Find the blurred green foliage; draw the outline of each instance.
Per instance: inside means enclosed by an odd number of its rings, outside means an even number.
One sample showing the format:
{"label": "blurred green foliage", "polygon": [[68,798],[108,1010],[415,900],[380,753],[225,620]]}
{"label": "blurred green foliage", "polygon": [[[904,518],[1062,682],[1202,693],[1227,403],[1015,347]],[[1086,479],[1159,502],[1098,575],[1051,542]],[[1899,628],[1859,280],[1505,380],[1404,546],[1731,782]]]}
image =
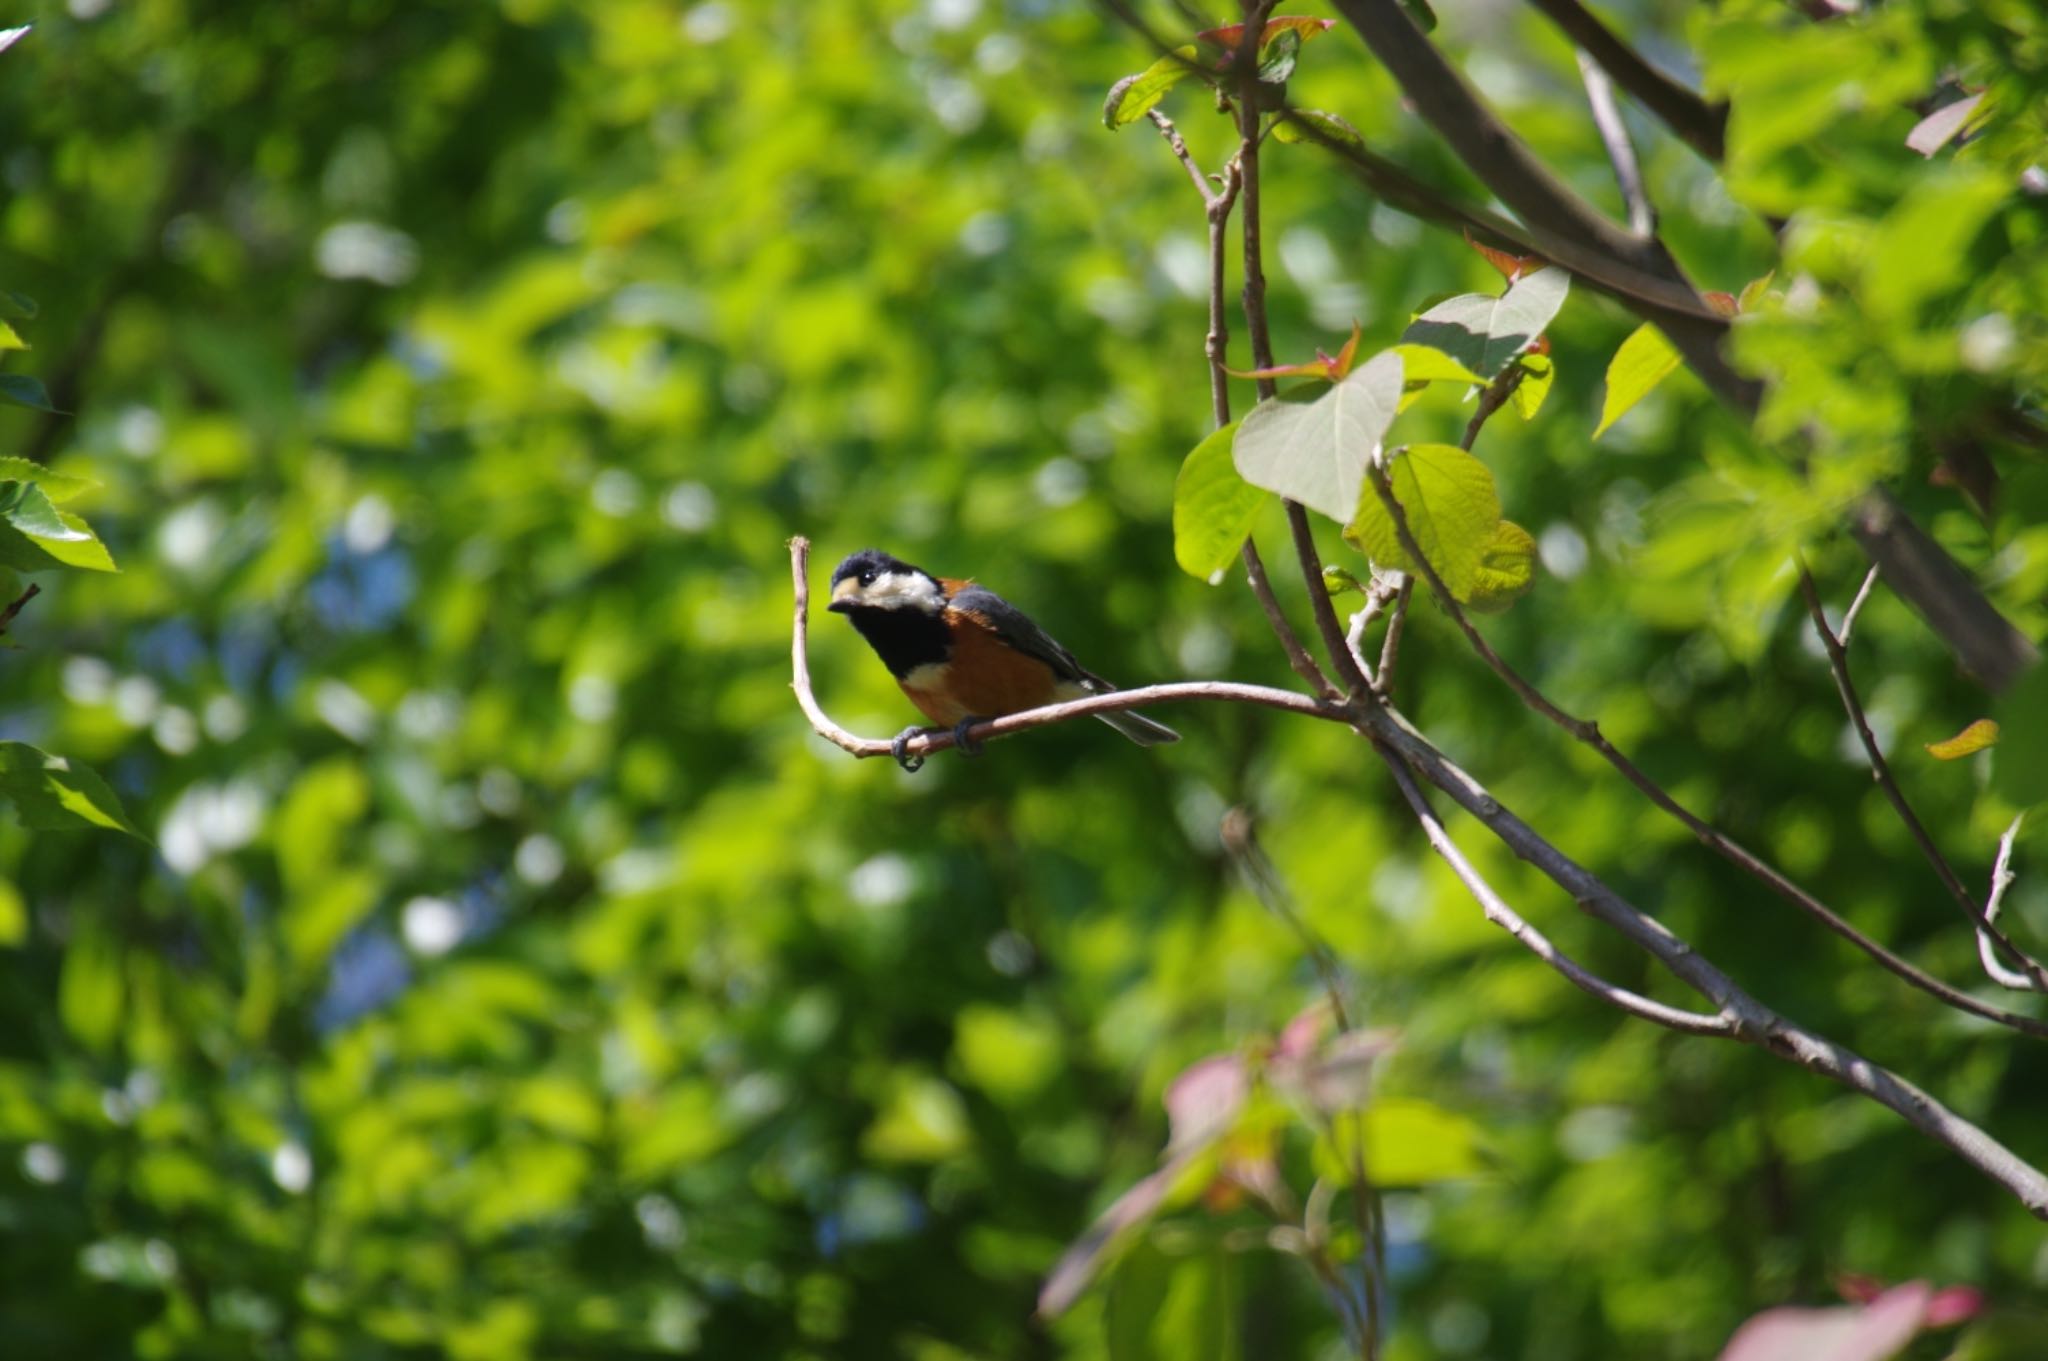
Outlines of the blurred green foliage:
{"label": "blurred green foliage", "polygon": [[[1169,515],[1176,469],[1207,428],[1201,206],[1150,129],[1102,130],[1102,91],[1152,56],[1139,40],[1072,0],[506,1],[502,4],[70,0],[0,58],[0,284],[41,302],[9,360],[71,416],[0,408],[0,449],[104,484],[80,503],[123,571],[53,576],[11,628],[0,738],[66,752],[103,773],[152,840],[0,827],[0,1337],[9,1356],[1098,1357],[1110,1344],[1307,1357],[1337,1346],[1337,1321],[1309,1283],[1266,1255],[1222,1256],[1197,1215],[1137,1318],[1094,1296],[1049,1330],[1029,1319],[1040,1277],[1097,1210],[1155,1165],[1166,1084],[1190,1060],[1275,1030],[1318,992],[1300,941],[1234,877],[1216,829],[1243,804],[1370,1022],[1404,1031],[1381,1090],[1476,1120],[1493,1174],[1391,1198],[1396,1357],[1707,1356],[1754,1309],[1822,1293],[1833,1269],[1973,1282],[2010,1301],[2048,1281],[2038,1224],[1894,1117],[1759,1053],[1621,1023],[1486,926],[1357,745],[1335,729],[1221,705],[1166,714],[1188,740],[1151,753],[1074,724],[905,775],[812,737],[788,694],[788,535],[809,534],[824,559],[870,543],[1004,590],[1111,677],[1289,679],[1248,593],[1176,572]],[[2048,383],[2041,204],[2042,22],[2028,2],[1900,4],[1821,26],[1766,0],[1699,6],[1618,5],[1645,46],[1736,100],[1727,187],[1677,143],[1636,124],[1672,244],[1702,285],[1732,290],[1777,267],[1781,297],[1736,335],[1742,361],[1779,379],[1765,426],[1817,441],[1804,479],[1677,375],[1593,444],[1603,368],[1636,319],[1581,292],[1551,327],[1556,386],[1536,421],[1498,418],[1478,447],[1548,571],[1490,630],[1505,654],[1700,808],[1931,969],[1969,980],[1975,949],[1861,767],[1782,570],[1798,540],[1840,603],[1862,567],[1826,530],[1842,490],[1883,471],[2033,634],[2047,621],[2042,469],[2008,440]],[[2037,1046],[1940,1011],[1708,858],[1586,753],[1509,701],[1438,615],[1417,613],[1403,666],[1405,703],[1447,751],[1774,1003],[1918,1077],[2038,1164],[2048,1157],[2048,1061]],[[1267,155],[1277,350],[1299,359],[1363,321],[1371,354],[1433,296],[1499,284],[1465,245],[1377,205],[1309,145]],[[2009,812],[1972,761],[1914,760],[1984,705],[1906,608],[1880,592],[1855,641],[1874,716],[1936,833],[1976,879]],[[1445,6],[1438,38],[1576,188],[1616,202],[1566,43],[1527,9]],[[1475,191],[1342,27],[1304,53],[1290,90],[1452,192]],[[1478,864],[1568,951],[1632,988],[1669,988],[1522,866],[1454,820]],[[858,639],[824,619],[812,647],[822,699],[849,727],[887,735],[912,715]],[[1985,135],[1925,162],[1902,141],[1947,73],[1995,92]],[[1952,430],[1975,431],[2010,477],[1992,523],[1924,476]],[[2015,930],[2048,929],[2037,842],[2023,848]],[[1434,394],[1407,417],[1418,439],[1456,439],[1464,413]],[[1198,157],[1220,160],[1224,120],[1174,104]],[[1762,214],[1791,217],[1782,260]]]}

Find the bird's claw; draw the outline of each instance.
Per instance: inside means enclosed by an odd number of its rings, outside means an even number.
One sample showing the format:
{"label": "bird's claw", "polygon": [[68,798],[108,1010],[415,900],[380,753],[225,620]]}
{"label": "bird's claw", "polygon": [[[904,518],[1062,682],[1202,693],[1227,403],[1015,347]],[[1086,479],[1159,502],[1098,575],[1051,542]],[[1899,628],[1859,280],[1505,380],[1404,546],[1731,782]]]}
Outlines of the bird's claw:
{"label": "bird's claw", "polygon": [[914,773],[922,767],[927,758],[922,754],[913,755],[907,751],[907,744],[911,739],[925,735],[926,730],[920,727],[912,726],[899,733],[891,742],[891,754],[903,771]]}
{"label": "bird's claw", "polygon": [[969,729],[984,720],[970,715],[954,726],[952,732],[956,748],[963,757],[977,757],[983,753],[983,742],[969,738]]}

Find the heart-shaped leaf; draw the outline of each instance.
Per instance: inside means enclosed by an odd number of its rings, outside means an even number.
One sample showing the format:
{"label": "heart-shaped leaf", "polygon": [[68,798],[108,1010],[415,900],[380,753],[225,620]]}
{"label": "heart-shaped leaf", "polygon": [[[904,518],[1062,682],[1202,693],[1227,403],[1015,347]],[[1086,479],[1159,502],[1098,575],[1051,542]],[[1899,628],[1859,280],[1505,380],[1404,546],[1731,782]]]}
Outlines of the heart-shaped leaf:
{"label": "heart-shaped leaf", "polygon": [[1173,506],[1174,551],[1177,565],[1198,579],[1214,583],[1235,559],[1259,511],[1271,494],[1242,480],[1233,465],[1232,448],[1237,428],[1235,422],[1210,434],[1186,457],[1175,483]]}
{"label": "heart-shaped leaf", "polygon": [[1525,420],[1533,418],[1540,409],[1555,379],[1555,361],[1548,354],[1524,354],[1518,361],[1523,371],[1523,377],[1511,392],[1511,400],[1518,414]]}
{"label": "heart-shaped leaf", "polygon": [[1352,371],[1346,378],[1305,401],[1299,392],[1263,401],[1241,420],[1233,445],[1233,462],[1244,481],[1293,499],[1341,523],[1351,518],[1358,504],[1366,466],[1395,416],[1401,394],[1403,362],[1399,354],[1386,350]]}
{"label": "heart-shaped leaf", "polygon": [[1433,346],[1489,380],[1539,337],[1561,307],[1569,291],[1569,273],[1554,267],[1537,269],[1511,284],[1503,295],[1469,294],[1456,296],[1434,306],[1409,325],[1402,337],[1403,341]]}
{"label": "heart-shaped leaf", "polygon": [[[1494,477],[1484,463],[1463,449],[1448,444],[1420,444],[1397,451],[1388,463],[1388,480],[1417,544],[1457,601],[1468,602],[1479,585],[1501,521],[1501,509]],[[1395,523],[1375,488],[1367,484],[1358,503],[1354,521],[1345,531],[1347,539],[1360,546],[1378,567],[1413,571],[1416,567],[1401,543]]]}

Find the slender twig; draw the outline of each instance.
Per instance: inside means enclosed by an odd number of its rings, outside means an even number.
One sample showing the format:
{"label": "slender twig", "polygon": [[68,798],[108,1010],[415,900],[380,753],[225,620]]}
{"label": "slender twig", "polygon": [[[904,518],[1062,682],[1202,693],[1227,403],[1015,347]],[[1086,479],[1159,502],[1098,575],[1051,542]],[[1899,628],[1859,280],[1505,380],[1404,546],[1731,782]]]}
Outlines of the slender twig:
{"label": "slender twig", "polygon": [[[2010,866],[2014,844],[2025,815],[2018,814],[2001,837],[1985,908],[1986,923],[1994,923],[2002,907],[2004,895],[2015,878]],[[2034,985],[2026,975],[2006,968],[1997,958],[1992,940],[1984,930],[1977,932],[1980,961],[1987,975],[2005,988],[2022,991],[2034,991]]]}
{"label": "slender twig", "polygon": [[[1274,361],[1266,304],[1260,171],[1261,116],[1258,105],[1256,48],[1265,17],[1272,8],[1271,0],[1249,0],[1244,9],[1244,31],[1234,63],[1238,81],[1234,108],[1240,144],[1235,159],[1240,187],[1242,227],[1243,283],[1241,298],[1255,369],[1270,369]],[[1341,689],[1354,696],[1370,694],[1370,684],[1351,654],[1321,574],[1321,564],[1305,509],[1292,499],[1283,498],[1291,536],[1315,621]],[[1255,380],[1260,399],[1274,396],[1278,388],[1270,377]]]}
{"label": "slender twig", "polygon": [[1626,207],[1631,231],[1639,237],[1650,237],[1657,230],[1657,218],[1647,193],[1639,163],[1616,100],[1608,73],[1581,47],[1576,54],[1592,117],[1605,147]]}
{"label": "slender twig", "polygon": [[1872,729],[1849,670],[1846,651],[1829,624],[1813,577],[1802,561],[1798,584],[1816,631],[1826,651],[1838,694],[1864,749],[1873,778],[1946,889],[1978,933],[2008,952],[2037,991],[2048,991],[2048,968],[2030,957],[1996,927],[1961,880],[1920,819],[1893,774]]}
{"label": "slender twig", "polygon": [[1726,1037],[1735,1034],[1736,1022],[1730,1014],[1697,1012],[1663,1004],[1601,978],[1576,963],[1519,915],[1471,864],[1443,827],[1406,765],[1391,749],[1380,747],[1381,754],[1430,843],[1480,905],[1487,921],[1501,928],[1575,986],[1626,1013],[1683,1033]]}
{"label": "slender twig", "polygon": [[30,583],[20,595],[0,612],[0,633],[4,633],[25,605],[42,590],[38,584]]}
{"label": "slender twig", "polygon": [[1389,705],[1360,708],[1359,726],[1372,738],[1394,749],[1418,775],[1450,796],[1517,855],[1567,891],[1583,910],[1636,944],[1732,1019],[1731,1037],[1752,1044],[1886,1106],[2015,1195],[2032,1215],[2048,1221],[2048,1178],[1978,1127],[1892,1072],[1781,1015],[1747,993],[1704,955],[1529,827],[1486,788],[1446,758]]}
{"label": "slender twig", "polygon": [[1860,613],[1871,595],[1879,577],[1879,569],[1874,566],[1867,570],[1861,585],[1844,615],[1837,633],[1838,642],[1846,650],[1850,643],[1854,627]]}
{"label": "slender twig", "polygon": [[1415,577],[1411,574],[1403,573],[1392,602],[1378,664],[1373,676],[1373,689],[1383,698],[1391,698],[1407,619],[1411,608]]}
{"label": "slender twig", "polygon": [[1531,0],[1609,75],[1707,161],[1719,164],[1723,156],[1728,107],[1725,103],[1711,104],[1652,66],[1575,0]]}
{"label": "slender twig", "polygon": [[[971,744],[1078,718],[1172,702],[1200,700],[1257,705],[1339,722],[1349,721],[1349,707],[1277,688],[1233,682],[1176,682],[1110,692],[1028,710],[971,725],[966,734]],[[862,738],[834,722],[816,700],[809,671],[807,644],[809,539],[799,536],[789,540],[795,600],[792,652],[793,684],[799,703],[816,733],[861,759],[895,755],[891,740]],[[950,729],[919,734],[905,744],[905,755],[925,756],[957,745]]]}
{"label": "slender twig", "polygon": [[1205,204],[1210,206],[1217,196],[1194,161],[1176,125],[1156,108],[1147,112],[1147,117],[1158,130],[1186,171]]}
{"label": "slender twig", "polygon": [[1581,719],[1560,708],[1502,658],[1473,624],[1419,548],[1402,507],[1382,469],[1369,464],[1368,475],[1394,523],[1399,540],[1438,601],[1478,655],[1528,707],[1592,749],[1659,808],[1686,827],[1704,845],[1761,882],[1903,981],[1954,1008],[2037,1037],[2048,1037],[2048,1024],[1990,1005],[1924,971],[1861,931],[1807,890],[1683,805],[1606,738],[1596,722]]}
{"label": "slender twig", "polygon": [[1241,806],[1230,808],[1222,819],[1220,831],[1223,848],[1230,854],[1261,903],[1295,934],[1311,959],[1339,1030],[1349,1030],[1352,1024],[1344,998],[1344,988],[1336,959],[1325,940],[1300,913],[1283,878],[1258,839],[1255,822],[1249,810]]}

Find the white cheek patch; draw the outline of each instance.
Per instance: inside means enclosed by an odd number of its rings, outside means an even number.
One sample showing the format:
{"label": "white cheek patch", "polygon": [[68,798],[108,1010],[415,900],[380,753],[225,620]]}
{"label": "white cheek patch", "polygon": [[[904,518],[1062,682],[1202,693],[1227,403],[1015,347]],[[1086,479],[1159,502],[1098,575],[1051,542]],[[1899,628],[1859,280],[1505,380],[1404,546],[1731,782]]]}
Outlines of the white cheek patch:
{"label": "white cheek patch", "polygon": [[889,572],[883,574],[860,592],[861,603],[869,607],[887,609],[913,608],[936,614],[944,607],[944,598],[936,581],[922,574]]}

